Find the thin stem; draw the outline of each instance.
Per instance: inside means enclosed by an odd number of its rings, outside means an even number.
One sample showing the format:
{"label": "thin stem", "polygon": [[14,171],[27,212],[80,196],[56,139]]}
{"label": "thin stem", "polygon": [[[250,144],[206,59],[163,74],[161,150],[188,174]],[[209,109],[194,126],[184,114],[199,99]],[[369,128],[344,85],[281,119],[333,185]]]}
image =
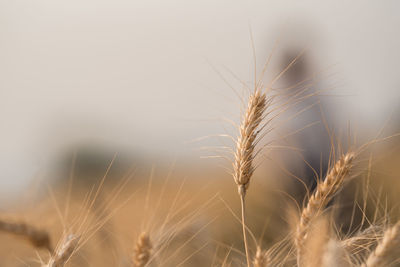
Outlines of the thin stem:
{"label": "thin stem", "polygon": [[245,251],[246,256],[247,266],[250,267],[250,261],[248,248],[246,232],[245,217],[245,188],[244,186],[240,186],[239,189],[239,193],[241,201],[241,214],[242,228],[243,236]]}

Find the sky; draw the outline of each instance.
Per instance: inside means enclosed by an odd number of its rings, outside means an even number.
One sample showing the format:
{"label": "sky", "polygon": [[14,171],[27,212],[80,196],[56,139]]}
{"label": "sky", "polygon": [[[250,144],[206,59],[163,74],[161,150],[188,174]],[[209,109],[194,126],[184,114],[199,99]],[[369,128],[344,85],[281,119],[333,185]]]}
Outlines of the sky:
{"label": "sky", "polygon": [[[314,53],[317,69],[329,68],[335,88],[330,91],[330,95],[343,96],[335,99],[340,106],[337,117],[352,121],[363,129],[377,129],[399,106],[400,39],[398,32],[400,21],[398,1],[173,1],[75,0],[65,1],[43,0],[0,0],[0,149],[0,188],[21,190],[39,169],[45,168],[49,158],[56,157],[59,152],[73,144],[88,143],[155,157],[197,157],[192,140],[224,131],[221,121],[224,116],[237,121],[239,102],[233,91],[221,77],[220,73],[239,90],[243,89],[230,72],[244,81],[250,81],[254,74],[252,35],[259,69],[271,50],[278,36],[282,41],[278,47],[283,49],[295,43],[308,45]],[[271,68],[271,78],[278,69]],[[274,56],[279,59],[279,50]]]}

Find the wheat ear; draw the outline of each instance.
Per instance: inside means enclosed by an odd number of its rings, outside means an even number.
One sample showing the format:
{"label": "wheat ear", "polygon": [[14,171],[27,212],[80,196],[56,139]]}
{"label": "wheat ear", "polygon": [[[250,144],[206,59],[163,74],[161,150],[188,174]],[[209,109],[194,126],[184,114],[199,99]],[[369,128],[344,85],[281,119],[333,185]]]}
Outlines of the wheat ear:
{"label": "wheat ear", "polygon": [[80,239],[80,237],[76,235],[70,234],[65,237],[61,245],[55,252],[46,265],[42,266],[45,267],[63,267],[67,262],[77,247]]}
{"label": "wheat ear", "polygon": [[364,264],[362,264],[362,267],[371,267],[384,266],[388,266],[392,258],[399,255],[400,249],[400,221],[397,224],[386,230],[381,241],[380,241],[375,249],[368,257]]}
{"label": "wheat ear", "polygon": [[32,245],[38,248],[46,248],[51,254],[52,252],[51,239],[49,233],[44,230],[35,228],[35,227],[24,222],[11,222],[3,220],[0,220],[0,230],[6,232],[16,235],[24,237],[29,240]]}
{"label": "wheat ear", "polygon": [[258,88],[249,96],[248,106],[240,124],[239,135],[236,142],[236,150],[234,156],[233,169],[234,171],[233,176],[234,180],[238,187],[238,192],[241,199],[241,211],[242,227],[245,250],[246,254],[247,266],[250,267],[250,261],[246,235],[245,218],[245,197],[254,169],[253,160],[255,156],[255,151],[256,139],[259,132],[258,129],[263,119],[263,115],[266,109],[267,104],[265,92],[264,94]]}
{"label": "wheat ear", "polygon": [[234,172],[233,176],[238,188],[239,195],[244,195],[249,185],[250,180],[254,170],[253,161],[254,157],[255,143],[258,134],[257,130],[262,121],[264,113],[266,109],[266,95],[257,89],[254,93],[250,95],[246,112],[243,117],[240,125],[239,134],[236,143],[235,159],[233,165]]}
{"label": "wheat ear", "polygon": [[151,256],[152,250],[152,244],[150,239],[147,233],[143,232],[142,232],[137,240],[137,241],[134,248],[133,259],[133,267],[144,267],[149,261]]}
{"label": "wheat ear", "polygon": [[350,152],[346,154],[342,155],[340,159],[335,163],[326,176],[324,181],[318,185],[315,191],[311,196],[306,207],[303,210],[297,228],[295,243],[297,250],[297,257],[298,265],[301,266],[301,256],[302,258],[304,244],[307,237],[307,232],[312,220],[320,215],[322,211],[333,197],[342,187],[346,177],[351,169],[354,153]]}
{"label": "wheat ear", "polygon": [[[367,228],[348,238],[341,241],[341,246],[346,250],[348,254],[352,255],[352,258],[357,259],[365,259],[369,254],[371,250],[378,242],[383,236],[383,227],[371,225]],[[358,260],[358,262],[362,262],[362,260]]]}
{"label": "wheat ear", "polygon": [[320,266],[339,267],[347,267],[351,266],[347,252],[340,242],[334,239],[330,239],[326,244],[325,246],[325,250],[322,256],[322,265]]}
{"label": "wheat ear", "polygon": [[269,259],[267,254],[266,251],[262,250],[260,246],[257,246],[257,249],[256,254],[253,261],[253,266],[256,267],[267,267],[269,264]]}

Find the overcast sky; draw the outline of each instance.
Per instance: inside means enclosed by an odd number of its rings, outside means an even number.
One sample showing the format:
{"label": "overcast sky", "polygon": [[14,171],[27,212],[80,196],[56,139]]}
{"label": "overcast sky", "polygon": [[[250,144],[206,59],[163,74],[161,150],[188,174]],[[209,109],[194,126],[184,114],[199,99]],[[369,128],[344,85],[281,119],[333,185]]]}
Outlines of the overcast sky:
{"label": "overcast sky", "polygon": [[310,41],[321,66],[333,66],[339,85],[333,93],[351,95],[342,102],[340,111],[370,127],[375,127],[399,105],[400,68],[399,7],[398,1],[192,1],[76,0],[62,1],[46,0],[0,0],[0,174],[0,188],[6,183],[19,187],[43,164],[42,159],[52,155],[60,147],[84,140],[156,155],[189,154],[186,141],[223,131],[219,119],[223,116],[236,120],[238,103],[233,92],[216,73],[214,67],[222,71],[225,65],[244,81],[250,80],[253,74],[251,42],[248,32],[251,26],[259,62],[265,59],[279,34],[283,35],[284,45],[296,38]]}

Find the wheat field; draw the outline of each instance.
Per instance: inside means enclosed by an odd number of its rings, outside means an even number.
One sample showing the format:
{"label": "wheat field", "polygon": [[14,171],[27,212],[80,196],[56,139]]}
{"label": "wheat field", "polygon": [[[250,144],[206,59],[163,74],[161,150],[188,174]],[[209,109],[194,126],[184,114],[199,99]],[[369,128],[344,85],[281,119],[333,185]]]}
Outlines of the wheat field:
{"label": "wheat field", "polygon": [[275,85],[300,61],[304,53],[299,53],[267,83],[263,79],[269,60],[264,66],[251,83],[243,82],[241,106],[237,111],[236,135],[222,133],[218,136],[230,144],[211,148],[213,155],[205,157],[210,160],[198,165],[173,164],[167,167],[136,166],[120,169],[115,163],[119,156],[115,155],[104,165],[102,174],[90,179],[76,168],[80,159],[79,150],[72,155],[66,177],[53,183],[39,178],[34,181],[19,202],[2,210],[0,216],[0,266],[45,266],[49,267],[72,266],[249,266],[259,267],[282,266],[314,267],[321,266],[356,266],[365,267],[400,266],[400,224],[398,207],[400,184],[398,180],[400,153],[395,149],[399,144],[396,132],[384,136],[377,130],[377,136],[360,144],[352,132],[342,135],[333,130],[334,126],[320,120],[329,136],[325,144],[329,149],[325,169],[316,170],[316,166],[304,158],[300,161],[306,177],[296,174],[290,166],[280,166],[279,160],[281,150],[300,158],[303,152],[286,141],[306,129],[311,131],[314,124],[306,124],[293,131],[283,132],[270,136],[284,122],[296,120],[298,116],[316,104],[315,98],[321,93],[313,87],[315,76],[305,78],[288,87],[278,89]]}

